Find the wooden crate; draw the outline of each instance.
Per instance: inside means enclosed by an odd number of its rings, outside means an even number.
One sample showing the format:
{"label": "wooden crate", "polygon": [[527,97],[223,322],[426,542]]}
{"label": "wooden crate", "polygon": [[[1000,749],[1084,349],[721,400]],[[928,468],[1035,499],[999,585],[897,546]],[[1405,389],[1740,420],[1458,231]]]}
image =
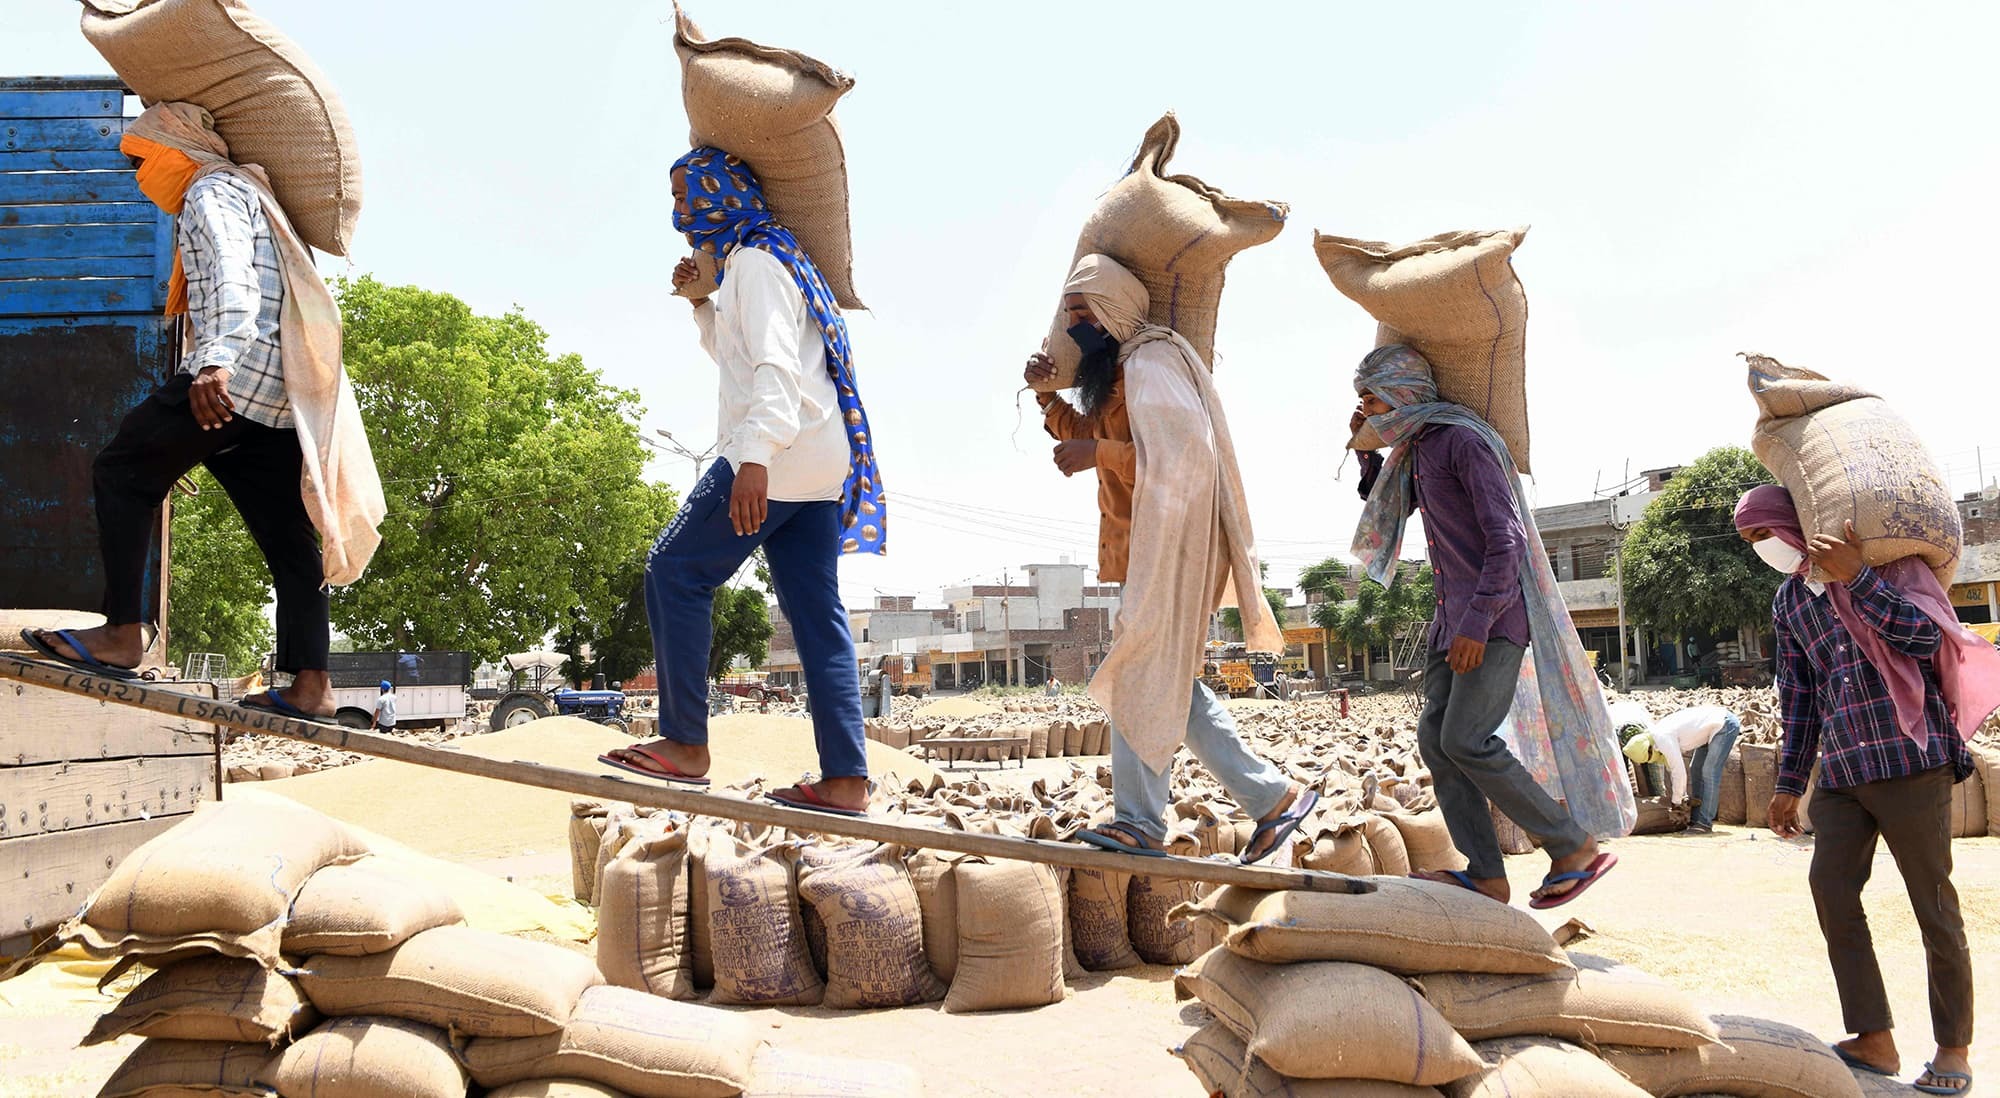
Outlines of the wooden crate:
{"label": "wooden crate", "polygon": [[[0,954],[17,953],[18,947],[77,912],[123,857],[218,795],[220,756],[215,726],[16,683],[0,686]],[[213,683],[165,683],[164,687],[211,698],[216,696]]]}

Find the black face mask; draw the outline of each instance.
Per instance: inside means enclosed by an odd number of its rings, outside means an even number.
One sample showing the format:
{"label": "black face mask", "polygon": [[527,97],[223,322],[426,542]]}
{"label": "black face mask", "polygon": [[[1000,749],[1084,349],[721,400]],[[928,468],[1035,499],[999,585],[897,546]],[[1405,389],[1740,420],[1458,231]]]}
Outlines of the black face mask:
{"label": "black face mask", "polygon": [[1085,357],[1115,349],[1115,343],[1104,329],[1087,322],[1080,322],[1068,328],[1067,333]]}
{"label": "black face mask", "polygon": [[1118,378],[1117,343],[1102,329],[1088,323],[1080,323],[1068,329],[1067,333],[1082,351],[1076,378],[1080,410],[1087,415],[1094,414],[1108,398]]}

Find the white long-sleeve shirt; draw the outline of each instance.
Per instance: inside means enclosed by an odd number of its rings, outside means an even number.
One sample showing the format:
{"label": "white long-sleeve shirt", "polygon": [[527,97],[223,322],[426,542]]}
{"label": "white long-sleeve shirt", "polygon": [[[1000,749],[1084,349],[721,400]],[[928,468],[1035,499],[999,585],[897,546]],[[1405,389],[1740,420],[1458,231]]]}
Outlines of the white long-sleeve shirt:
{"label": "white long-sleeve shirt", "polygon": [[802,502],[839,499],[851,464],[850,451],[827,366],[822,337],[791,274],[778,259],[758,248],[737,248],[725,261],[723,283],[710,300],[694,309],[703,347],[720,367],[719,420],[720,455],[738,470],[745,463],[763,464],[769,471],[769,499]]}
{"label": "white long-sleeve shirt", "polygon": [[1710,742],[1733,713],[1724,706],[1697,706],[1680,710],[1654,721],[1650,727],[1654,747],[1663,757],[1669,777],[1671,803],[1678,803],[1688,798],[1688,777],[1684,757]]}

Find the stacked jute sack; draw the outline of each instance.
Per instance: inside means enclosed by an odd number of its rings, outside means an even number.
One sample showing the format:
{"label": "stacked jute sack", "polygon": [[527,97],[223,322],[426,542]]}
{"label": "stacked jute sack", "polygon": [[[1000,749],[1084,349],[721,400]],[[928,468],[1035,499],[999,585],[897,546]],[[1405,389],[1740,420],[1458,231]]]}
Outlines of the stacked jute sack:
{"label": "stacked jute sack", "polygon": [[1759,1019],[1705,1015],[1678,991],[1640,971],[1563,949],[1527,913],[1447,885],[1378,876],[1374,893],[1358,896],[1303,892],[1260,892],[1228,887],[1175,913],[1207,925],[1219,944],[1176,975],[1178,994],[1199,1000],[1213,1020],[1176,1050],[1209,1093],[1227,1098],[1269,1095],[1488,1098],[1537,1094],[1615,1098],[1716,1093],[1753,1098],[1845,1098],[1862,1094],[1850,1073],[1821,1041],[1803,1031]]}
{"label": "stacked jute sack", "polygon": [[866,736],[893,748],[908,749],[928,739],[1026,738],[1028,743],[986,748],[974,746],[957,749],[956,761],[995,761],[1034,758],[1102,756],[1109,753],[1109,724],[1104,718],[1077,721],[1065,720],[1024,719],[1026,714],[1010,714],[1000,717],[951,722],[918,717],[905,724],[882,721],[865,721]]}
{"label": "stacked jute sack", "polygon": [[[903,1098],[919,1091],[900,1067],[852,1062],[810,1066],[765,1048],[755,1026],[740,1016],[606,984],[589,957],[566,948],[468,928],[451,896],[430,881],[374,859],[350,829],[311,810],[279,801],[211,803],[130,855],[62,933],[95,955],[117,959],[105,982],[138,965],[152,970],[84,1039],[89,1045],[133,1034],[144,1038],[99,1092],[107,1098],[194,1094],[279,1096],[283,1098],[462,1098],[474,1082],[495,1095],[783,1096],[834,1093]],[[879,1080],[858,1089],[829,1091],[824,1080]]]}

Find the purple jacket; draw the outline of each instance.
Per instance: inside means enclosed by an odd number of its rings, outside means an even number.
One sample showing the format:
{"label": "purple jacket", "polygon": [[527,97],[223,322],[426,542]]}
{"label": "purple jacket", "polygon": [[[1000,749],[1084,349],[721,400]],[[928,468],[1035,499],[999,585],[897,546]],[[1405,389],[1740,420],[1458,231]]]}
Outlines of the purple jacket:
{"label": "purple jacket", "polygon": [[[1520,580],[1521,556],[1528,551],[1525,530],[1516,511],[1512,479],[1489,447],[1471,429],[1440,423],[1424,429],[1415,439],[1415,492],[1425,531],[1438,599],[1428,640],[1432,650],[1448,649],[1453,638],[1461,635],[1478,641],[1505,640],[1525,647],[1529,642],[1529,627]],[[1367,498],[1385,461],[1379,453],[1365,452],[1360,457],[1362,497]]]}

